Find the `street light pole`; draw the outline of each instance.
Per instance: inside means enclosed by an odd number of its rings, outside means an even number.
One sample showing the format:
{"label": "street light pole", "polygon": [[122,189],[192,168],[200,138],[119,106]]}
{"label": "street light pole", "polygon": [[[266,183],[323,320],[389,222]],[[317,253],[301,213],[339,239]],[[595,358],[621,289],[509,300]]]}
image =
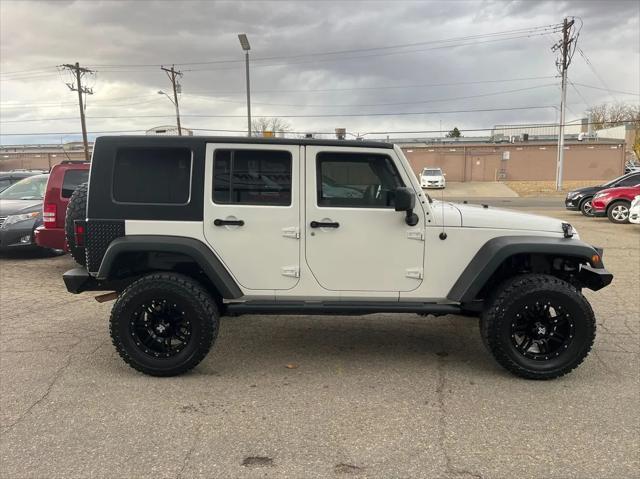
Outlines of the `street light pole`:
{"label": "street light pole", "polygon": [[249,55],[250,45],[246,34],[239,34],[238,37],[242,48],[245,53],[246,79],[247,110],[247,131],[248,137],[251,137],[251,114],[250,91],[250,80],[249,59]]}

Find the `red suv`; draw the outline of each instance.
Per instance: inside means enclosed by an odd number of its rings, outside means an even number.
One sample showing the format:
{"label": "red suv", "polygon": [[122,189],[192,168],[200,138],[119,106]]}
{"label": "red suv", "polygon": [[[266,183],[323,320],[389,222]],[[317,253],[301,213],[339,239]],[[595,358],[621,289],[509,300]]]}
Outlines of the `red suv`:
{"label": "red suv", "polygon": [[609,220],[615,223],[629,223],[630,206],[635,196],[640,195],[640,184],[634,186],[610,188],[601,191],[594,196],[592,202],[593,212],[594,216],[608,216]]}
{"label": "red suv", "polygon": [[68,251],[65,236],[65,215],[69,199],[78,186],[88,181],[90,163],[79,161],[65,161],[53,167],[50,173],[46,188],[43,206],[43,224],[35,230],[35,238],[38,245],[43,247]]}

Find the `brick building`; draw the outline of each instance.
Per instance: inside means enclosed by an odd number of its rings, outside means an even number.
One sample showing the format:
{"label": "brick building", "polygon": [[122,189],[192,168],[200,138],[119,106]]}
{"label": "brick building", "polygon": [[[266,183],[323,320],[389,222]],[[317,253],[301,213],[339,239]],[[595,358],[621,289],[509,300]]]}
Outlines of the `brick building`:
{"label": "brick building", "polygon": [[[419,174],[424,167],[440,167],[447,175],[447,180],[463,182],[474,181],[521,180],[554,180],[556,175],[557,149],[557,141],[522,141],[514,143],[503,143],[475,142],[469,137],[463,141],[440,141],[436,143],[413,142],[400,144],[414,171]],[[620,176],[624,172],[625,154],[624,140],[610,139],[599,139],[595,141],[585,141],[569,140],[565,143],[564,170],[564,180],[600,180]]]}

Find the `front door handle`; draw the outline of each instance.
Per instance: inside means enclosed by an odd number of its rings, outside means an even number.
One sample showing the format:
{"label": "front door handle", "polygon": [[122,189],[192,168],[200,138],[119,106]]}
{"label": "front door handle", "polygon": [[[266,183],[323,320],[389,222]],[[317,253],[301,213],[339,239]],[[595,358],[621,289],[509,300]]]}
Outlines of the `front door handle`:
{"label": "front door handle", "polygon": [[233,225],[234,226],[242,226],[245,224],[243,220],[231,220],[215,219],[214,221],[214,225],[217,226]]}
{"label": "front door handle", "polygon": [[340,226],[338,222],[325,222],[311,221],[310,225],[312,229],[313,228],[337,228]]}

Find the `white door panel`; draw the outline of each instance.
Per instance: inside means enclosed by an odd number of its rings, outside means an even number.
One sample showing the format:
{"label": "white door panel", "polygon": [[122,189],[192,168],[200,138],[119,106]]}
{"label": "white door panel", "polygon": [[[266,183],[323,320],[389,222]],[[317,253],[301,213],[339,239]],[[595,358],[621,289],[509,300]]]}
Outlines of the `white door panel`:
{"label": "white door panel", "polygon": [[[300,213],[299,163],[300,147],[296,145],[265,145],[209,144],[206,152],[204,231],[205,238],[243,288],[255,290],[284,290],[293,288],[299,280],[300,242],[299,235]],[[257,150],[288,153],[291,157],[291,200],[289,205],[284,206],[214,202],[213,198],[214,182],[214,159],[215,151]],[[263,170],[263,163],[252,163],[248,160],[244,171],[233,176],[236,170],[231,169],[228,195],[233,198],[233,181],[249,183],[258,182],[267,188],[273,187],[274,191],[262,192],[262,197],[279,194],[274,179],[283,182],[287,174],[279,172],[275,173]],[[240,196],[233,201],[252,201]],[[258,152],[255,162],[262,161]],[[227,222],[243,221],[241,225]],[[245,156],[251,154],[245,151]],[[228,163],[233,165],[233,159]]]}
{"label": "white door panel", "polygon": [[[306,199],[305,236],[306,262],[313,275],[321,286],[331,291],[373,291],[388,292],[411,291],[419,287],[423,278],[424,244],[422,232],[424,228],[424,214],[417,204],[416,211],[420,218],[418,225],[410,228],[405,222],[405,214],[386,207],[358,207],[318,206],[318,185],[324,181],[318,182],[316,157],[317,153],[344,152],[381,155],[381,149],[345,148],[306,146]],[[357,196],[359,192],[352,186],[337,182],[329,186],[330,191],[337,195],[349,195],[349,189]],[[404,185],[412,185],[402,168],[396,168]],[[394,163],[396,159],[394,150],[383,150]],[[316,227],[312,227],[313,222],[321,223]],[[339,163],[334,163],[334,168],[340,168]],[[375,191],[366,193],[376,195]]]}

